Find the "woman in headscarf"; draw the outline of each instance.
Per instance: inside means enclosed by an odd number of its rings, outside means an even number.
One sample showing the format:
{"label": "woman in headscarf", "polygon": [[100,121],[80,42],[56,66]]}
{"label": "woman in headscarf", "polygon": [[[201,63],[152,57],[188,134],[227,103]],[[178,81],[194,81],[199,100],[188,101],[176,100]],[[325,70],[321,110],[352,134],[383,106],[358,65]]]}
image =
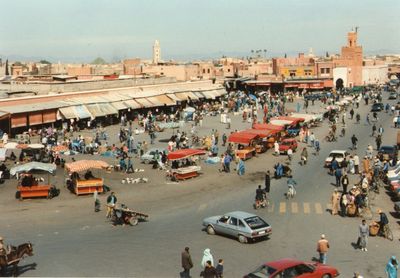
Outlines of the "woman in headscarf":
{"label": "woman in headscarf", "polygon": [[237,167],[237,171],[238,175],[242,176],[243,174],[244,176],[245,170],[245,166],[244,162],[240,157],[238,163]]}
{"label": "woman in headscarf", "polygon": [[207,263],[207,261],[211,261],[211,265],[214,266],[213,256],[212,255],[209,248],[206,248],[203,253],[203,259],[202,257],[201,266],[203,270],[206,267]]}
{"label": "woman in headscarf", "polygon": [[397,274],[398,262],[395,256],[392,256],[387,264],[385,269],[385,273],[386,273],[388,278],[397,278]]}

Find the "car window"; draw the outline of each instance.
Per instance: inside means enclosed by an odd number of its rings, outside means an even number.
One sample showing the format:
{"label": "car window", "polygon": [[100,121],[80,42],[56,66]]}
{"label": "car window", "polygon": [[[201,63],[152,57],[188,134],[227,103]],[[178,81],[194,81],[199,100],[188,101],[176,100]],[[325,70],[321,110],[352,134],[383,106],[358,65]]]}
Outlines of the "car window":
{"label": "car window", "polygon": [[226,223],[228,223],[229,217],[227,216],[222,216],[219,220],[219,222]]}
{"label": "car window", "polygon": [[[272,277],[270,276],[276,272],[276,271],[277,270],[271,267],[266,265],[263,265],[249,275],[251,277],[267,278]],[[278,276],[276,277],[280,277],[282,276]]]}
{"label": "car window", "polygon": [[156,153],[153,151],[152,151],[148,154],[153,155]]}
{"label": "car window", "polygon": [[314,269],[310,266],[305,264],[300,264],[295,267],[297,274],[298,275],[300,275],[306,273],[312,273]]}
{"label": "car window", "polygon": [[244,220],[251,229],[257,229],[265,227],[269,226],[268,225],[264,220],[257,216],[253,216],[245,219]]}
{"label": "car window", "polygon": [[232,225],[237,226],[238,222],[238,219],[234,217],[231,217],[229,220],[229,224]]}
{"label": "car window", "polygon": [[243,227],[244,229],[245,225],[242,221],[243,220],[239,220],[239,227]]}
{"label": "car window", "polygon": [[292,268],[288,268],[284,270],[280,273],[281,275],[282,276],[278,276],[276,277],[289,278],[293,278],[298,276],[300,274],[298,273],[297,272],[296,267],[290,267]]}

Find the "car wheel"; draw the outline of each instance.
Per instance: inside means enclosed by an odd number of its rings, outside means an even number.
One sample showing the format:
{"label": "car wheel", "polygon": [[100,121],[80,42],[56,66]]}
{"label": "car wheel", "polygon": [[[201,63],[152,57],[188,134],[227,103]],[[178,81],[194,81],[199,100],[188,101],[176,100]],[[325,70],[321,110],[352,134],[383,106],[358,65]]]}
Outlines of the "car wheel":
{"label": "car wheel", "polygon": [[210,235],[215,235],[215,231],[213,227],[210,225],[208,226],[207,227],[207,233]]}
{"label": "car wheel", "polygon": [[239,242],[242,243],[247,243],[247,241],[248,241],[246,237],[242,235],[239,235],[238,238]]}
{"label": "car wheel", "polygon": [[321,277],[324,278],[331,278],[331,275],[329,274],[325,274]]}

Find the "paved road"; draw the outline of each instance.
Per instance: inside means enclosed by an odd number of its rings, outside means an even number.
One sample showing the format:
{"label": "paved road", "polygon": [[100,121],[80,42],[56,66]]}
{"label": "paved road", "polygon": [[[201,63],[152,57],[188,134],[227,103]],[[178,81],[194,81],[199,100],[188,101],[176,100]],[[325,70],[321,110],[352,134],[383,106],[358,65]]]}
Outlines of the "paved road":
{"label": "paved road", "polygon": [[[35,256],[26,259],[21,265],[37,264],[36,269],[29,269],[22,275],[31,276],[123,276],[146,277],[178,277],[180,270],[180,252],[186,246],[190,246],[195,266],[192,272],[194,277],[200,273],[200,262],[204,248],[210,248],[216,260],[222,257],[225,261],[226,277],[240,277],[266,261],[287,257],[310,260],[316,255],[316,243],[321,233],[325,233],[331,244],[331,249],[328,255],[328,262],[339,269],[342,277],[351,277],[353,271],[358,270],[366,277],[383,277],[383,268],[390,255],[396,254],[399,235],[397,223],[391,218],[392,227],[396,240],[392,242],[379,238],[370,238],[368,252],[355,251],[351,244],[357,237],[357,229],[360,219],[331,216],[327,210],[334,180],[322,166],[323,160],[332,149],[349,148],[351,134],[355,133],[360,138],[359,155],[362,155],[368,143],[375,143],[370,135],[371,128],[364,125],[364,121],[360,125],[348,124],[347,135],[334,143],[323,143],[320,156],[311,156],[306,166],[297,165],[299,153],[295,154],[294,176],[299,184],[296,198],[292,201],[285,201],[286,180],[273,180],[271,197],[272,203],[271,208],[256,212],[273,226],[272,239],[251,244],[241,244],[236,240],[220,236],[211,236],[202,231],[201,222],[204,217],[221,214],[228,211],[239,210],[253,212],[252,205],[256,185],[262,181],[264,171],[271,168],[278,158],[284,161],[284,157],[276,158],[269,152],[246,162],[247,170],[245,177],[238,177],[235,173],[227,174],[218,173],[215,166],[204,166],[206,175],[176,185],[163,182],[162,172],[152,173],[153,177],[158,175],[159,182],[132,186],[116,186],[119,199],[133,207],[149,213],[151,217],[149,222],[133,227],[112,227],[104,218],[104,213],[93,214],[93,201],[91,197],[75,199],[64,193],[59,199],[20,203],[15,206],[15,200],[4,199],[0,220],[3,234],[13,243],[29,240],[35,244]],[[385,128],[384,143],[393,144],[395,130],[390,127],[392,117],[382,112],[379,119]],[[387,210],[391,208],[391,202],[386,194],[381,194],[375,201],[375,205]],[[320,140],[327,132],[326,128],[319,128],[314,131]],[[361,114],[363,121],[368,108],[361,104]]]}

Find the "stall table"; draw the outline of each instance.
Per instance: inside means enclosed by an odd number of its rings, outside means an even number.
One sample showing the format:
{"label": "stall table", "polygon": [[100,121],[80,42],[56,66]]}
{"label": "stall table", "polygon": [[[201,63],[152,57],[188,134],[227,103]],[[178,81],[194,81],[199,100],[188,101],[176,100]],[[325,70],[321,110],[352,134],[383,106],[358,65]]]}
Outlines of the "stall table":
{"label": "stall table", "polygon": [[82,180],[78,180],[74,181],[74,186],[75,194],[78,195],[92,194],[97,190],[98,194],[103,192],[103,186],[104,182],[102,178],[94,178],[96,179]]}
{"label": "stall table", "polygon": [[193,177],[197,177],[199,175],[199,171],[201,171],[201,167],[199,166],[189,166],[187,167],[186,167],[175,169],[172,170],[173,177],[174,175],[177,180],[183,180],[188,179]]}
{"label": "stall table", "polygon": [[17,186],[17,189],[20,194],[19,197],[20,199],[29,198],[43,197],[48,198],[51,187],[50,185],[35,185],[33,186]]}
{"label": "stall table", "polygon": [[242,160],[246,160],[252,157],[253,157],[254,154],[256,150],[255,147],[249,146],[247,146],[240,150],[236,150],[235,152],[236,156],[242,159]]}

